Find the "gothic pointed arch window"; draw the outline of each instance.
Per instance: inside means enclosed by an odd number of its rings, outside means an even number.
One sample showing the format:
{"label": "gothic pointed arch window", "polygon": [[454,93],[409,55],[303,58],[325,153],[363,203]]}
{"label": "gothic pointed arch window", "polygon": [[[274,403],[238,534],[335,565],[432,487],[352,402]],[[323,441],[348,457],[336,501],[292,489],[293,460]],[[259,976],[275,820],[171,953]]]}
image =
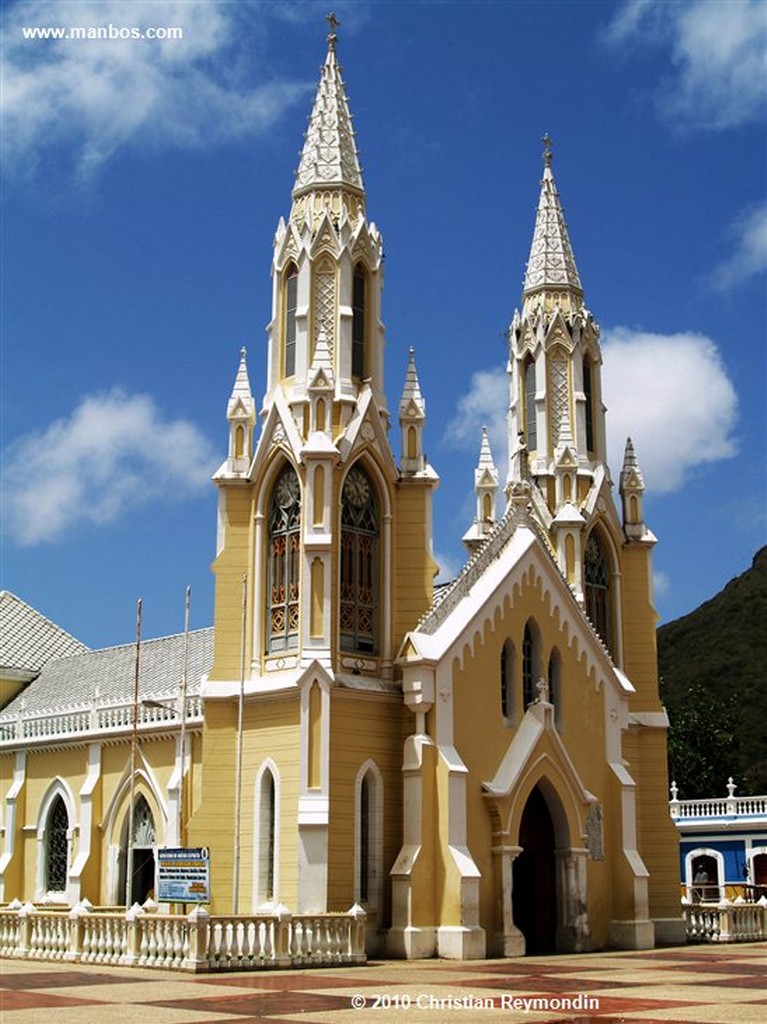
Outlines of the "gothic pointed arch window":
{"label": "gothic pointed arch window", "polygon": [[586,613],[608,650],[612,647],[611,575],[610,562],[604,545],[596,530],[592,531],[586,543],[584,557],[584,592]]}
{"label": "gothic pointed arch window", "polygon": [[593,385],[592,363],[590,358],[586,356],[583,361],[583,390],[585,398],[585,423],[586,447],[589,452],[594,452],[595,448],[594,441]]}
{"label": "gothic pointed arch window", "polygon": [[64,892],[67,887],[68,859],[68,841],[69,817],[63,798],[58,794],[52,802],[47,818],[45,829],[45,887],[47,892]]}
{"label": "gothic pointed arch window", "polygon": [[383,780],[378,766],[372,761],[368,761],[358,772],[355,787],[355,900],[361,904],[370,912],[380,910],[383,860]]}
{"label": "gothic pointed arch window", "polygon": [[277,818],[277,794],[274,774],[269,767],[265,767],[261,776],[258,792],[258,852],[257,856],[258,870],[257,890],[259,904],[274,902],[275,897]]}
{"label": "gothic pointed arch window", "polygon": [[522,673],[523,705],[525,709],[536,700],[537,693],[536,687],[540,676],[540,636],[537,625],[531,618],[525,625],[522,644]]}
{"label": "gothic pointed arch window", "polygon": [[299,623],[301,500],[300,484],[295,470],[288,463],[280,473],[273,488],[269,511],[268,541],[269,545],[268,570],[268,581],[267,652],[275,652],[298,647]]}
{"label": "gothic pointed arch window", "polygon": [[501,647],[500,662],[500,694],[501,712],[504,719],[511,719],[514,711],[514,671],[515,651],[513,642],[508,638]]}
{"label": "gothic pointed arch window", "polygon": [[525,424],[525,443],[530,452],[536,451],[538,446],[537,435],[536,406],[535,402],[536,392],[536,369],[534,359],[530,355],[525,362],[523,372]]}
{"label": "gothic pointed arch window", "polygon": [[285,270],[283,280],[283,304],[284,314],[283,337],[284,363],[284,375],[289,378],[295,374],[296,347],[296,321],[298,278],[298,272],[295,264],[291,262]]}
{"label": "gothic pointed arch window", "polygon": [[355,464],[347,474],[342,491],[340,571],[340,643],[342,650],[364,654],[375,654],[377,650],[377,631],[379,560],[379,515],[375,490],[369,477],[361,466]]}
{"label": "gothic pointed arch window", "polygon": [[354,269],[352,295],[352,376],[361,380],[365,375],[365,362],[367,279],[365,268],[361,263],[357,263]]}

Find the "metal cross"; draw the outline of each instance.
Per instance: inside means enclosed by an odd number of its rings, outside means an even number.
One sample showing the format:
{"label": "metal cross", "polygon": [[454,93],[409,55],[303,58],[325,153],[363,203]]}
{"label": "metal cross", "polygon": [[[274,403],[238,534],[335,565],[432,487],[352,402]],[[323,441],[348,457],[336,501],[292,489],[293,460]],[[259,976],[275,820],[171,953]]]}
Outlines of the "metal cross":
{"label": "metal cross", "polygon": [[552,160],[552,140],[547,131],[542,137],[542,141],[544,144],[544,150],[543,154],[545,166],[550,168]]}

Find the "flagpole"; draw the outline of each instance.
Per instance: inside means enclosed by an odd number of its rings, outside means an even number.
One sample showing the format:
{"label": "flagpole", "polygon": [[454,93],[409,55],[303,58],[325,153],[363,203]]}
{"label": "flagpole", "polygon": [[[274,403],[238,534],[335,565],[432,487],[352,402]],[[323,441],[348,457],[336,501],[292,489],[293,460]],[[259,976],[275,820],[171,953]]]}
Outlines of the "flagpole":
{"label": "flagpole", "polygon": [[180,740],[180,767],[178,829],[179,844],[181,847],[185,846],[184,832],[184,813],[186,750],[187,702],[187,687],[188,671],[191,586],[187,586],[185,594],[184,641],[184,648],[180,695],[180,713],[181,717]]}
{"label": "flagpole", "polygon": [[130,756],[129,816],[128,821],[128,838],[126,862],[126,909],[133,905],[133,884],[134,840],[135,810],[135,785],[138,733],[139,683],[142,606],[142,598],[137,600],[136,621],[135,667],[134,676],[134,694],[132,714],[132,728]]}
{"label": "flagpole", "polygon": [[240,862],[241,799],[242,779],[244,690],[245,680],[245,653],[247,598],[247,574],[243,574],[242,581],[241,629],[240,648],[240,682],[238,702],[235,792],[234,861],[232,911],[234,915],[238,915]]}

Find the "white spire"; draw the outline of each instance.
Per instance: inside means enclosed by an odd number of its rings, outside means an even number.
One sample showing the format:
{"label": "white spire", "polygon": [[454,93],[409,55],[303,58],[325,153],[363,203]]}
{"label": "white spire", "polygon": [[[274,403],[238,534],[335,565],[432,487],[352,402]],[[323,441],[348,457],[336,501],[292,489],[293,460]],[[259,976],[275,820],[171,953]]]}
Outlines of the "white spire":
{"label": "white spire", "polygon": [[400,415],[405,415],[410,418],[416,412],[425,417],[425,403],[421,391],[414,358],[414,350],[412,345],[409,350],[409,361],[402,396],[400,402]]}
{"label": "white spire", "polygon": [[247,419],[256,414],[252,395],[247,366],[247,349],[243,346],[240,351],[240,361],[233,389],[227,407],[227,418]]}
{"label": "white spire", "polygon": [[487,427],[483,425],[482,432],[482,436],[478,464],[475,470],[475,486],[486,485],[492,485],[497,489],[499,480],[498,471],[494,463],[490,446]]}
{"label": "white spire", "polygon": [[317,188],[346,187],[363,194],[364,189],[349,109],[340,67],[336,59],[336,36],[334,30],[339,23],[332,14],[328,18],[332,30],[328,38],[328,52],[322,69],[293,191],[293,198]]}
{"label": "white spire", "polygon": [[535,226],[523,289],[524,294],[544,288],[570,288],[583,293],[556,185],[551,168],[552,157],[551,140],[547,134],[543,136],[544,146],[544,170]]}
{"label": "white spire", "polygon": [[620,488],[621,492],[627,489],[638,491],[644,491],[645,487],[641,470],[631,437],[628,437],[626,442],[623,465],[620,476]]}

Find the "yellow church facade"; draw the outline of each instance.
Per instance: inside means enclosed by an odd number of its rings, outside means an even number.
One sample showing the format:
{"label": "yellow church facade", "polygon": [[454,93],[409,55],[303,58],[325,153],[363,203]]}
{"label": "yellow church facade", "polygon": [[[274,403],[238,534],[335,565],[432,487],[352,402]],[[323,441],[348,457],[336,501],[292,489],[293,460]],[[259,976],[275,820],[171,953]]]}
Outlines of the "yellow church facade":
{"label": "yellow church facade", "polygon": [[[266,390],[257,410],[243,350],[227,409],[228,451],[214,479],[219,494],[214,628],[107,650],[50,655],[0,713],[3,790],[2,900],[65,905],[127,905],[153,894],[157,848],[206,847],[211,853],[211,914],[332,913],[364,908],[368,954],[470,958],[540,951],[649,947],[660,941],[684,941],[674,827],[667,813],[666,714],[658,698],[651,560],[655,539],[644,521],[642,470],[629,440],[620,477],[618,512],[607,465],[598,324],[587,310],[546,147],[539,205],[521,304],[509,328],[509,461],[503,484],[484,434],[475,476],[476,515],[464,538],[469,560],[452,583],[436,587],[431,528],[438,477],[423,455],[427,412],[411,350],[394,425],[383,388],[382,236],[371,220],[332,31],[286,220],[279,220],[274,241]],[[10,654],[0,675],[19,676]]]}

